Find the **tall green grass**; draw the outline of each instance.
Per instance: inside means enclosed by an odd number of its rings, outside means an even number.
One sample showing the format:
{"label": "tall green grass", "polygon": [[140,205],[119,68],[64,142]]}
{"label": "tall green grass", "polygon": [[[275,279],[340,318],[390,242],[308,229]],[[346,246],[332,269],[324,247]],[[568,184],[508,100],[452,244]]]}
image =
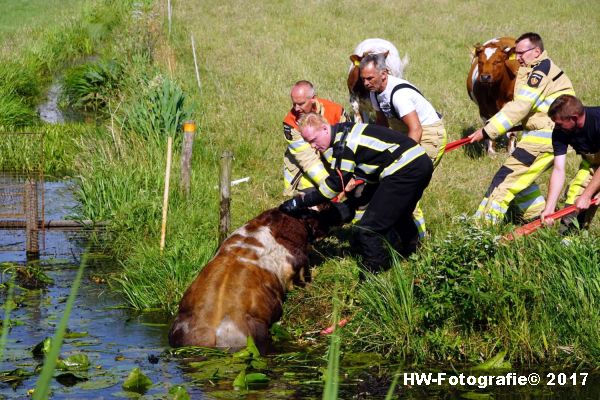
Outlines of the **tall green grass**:
{"label": "tall green grass", "polygon": [[[131,6],[131,1],[100,0],[87,3],[82,8],[77,8],[80,12],[62,15],[55,24],[37,24],[26,32],[15,29],[10,39],[0,43],[0,115],[0,127],[7,129],[29,125],[35,125],[39,122],[36,115],[35,105],[40,102],[45,87],[49,85],[55,75],[59,75],[66,66],[92,54],[111,44],[108,39],[113,28],[121,24]],[[10,15],[17,16],[14,5],[5,7]],[[57,8],[56,4],[49,4],[49,8]]]}
{"label": "tall green grass", "polygon": [[[419,363],[446,360],[469,363],[481,361],[481,355],[492,355],[498,348],[508,350],[511,359],[523,364],[543,362],[571,364],[583,361],[591,364],[598,359],[598,335],[600,287],[599,254],[600,240],[594,237],[578,236],[568,245],[561,244],[561,237],[554,231],[542,232],[535,238],[525,238],[513,243],[487,244],[469,228],[454,232],[457,239],[432,240],[423,256],[413,256],[409,262],[397,260],[389,273],[369,278],[360,289],[361,308],[355,322],[362,327],[357,338],[353,338],[354,346],[397,355]],[[493,254],[483,257],[472,249],[479,246],[483,252],[485,246],[494,246]],[[446,256],[452,253],[463,262],[454,263]]]}

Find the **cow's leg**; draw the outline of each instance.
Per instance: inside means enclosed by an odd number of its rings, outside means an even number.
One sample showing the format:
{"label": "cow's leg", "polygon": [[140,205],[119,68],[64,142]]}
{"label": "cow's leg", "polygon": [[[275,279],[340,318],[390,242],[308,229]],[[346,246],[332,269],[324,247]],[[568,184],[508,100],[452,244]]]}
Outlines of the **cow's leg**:
{"label": "cow's leg", "polygon": [[486,139],[486,144],[487,154],[490,156],[492,156],[496,154],[495,147],[495,141],[490,139]]}
{"label": "cow's leg", "polygon": [[363,121],[362,116],[360,110],[360,101],[357,95],[351,94],[349,102],[350,102],[354,117],[354,122],[358,123],[362,123]]}
{"label": "cow's leg", "polygon": [[509,155],[512,154],[516,147],[517,135],[516,133],[508,133],[507,135],[508,139],[508,143],[507,150]]}

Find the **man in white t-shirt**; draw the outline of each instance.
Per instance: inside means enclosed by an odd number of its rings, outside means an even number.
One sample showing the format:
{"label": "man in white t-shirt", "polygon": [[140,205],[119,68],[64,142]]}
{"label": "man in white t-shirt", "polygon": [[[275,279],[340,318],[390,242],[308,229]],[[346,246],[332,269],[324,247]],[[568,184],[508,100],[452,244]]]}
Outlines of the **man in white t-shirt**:
{"label": "man in white t-shirt", "polygon": [[407,134],[411,138],[424,147],[436,167],[439,163],[444,151],[447,141],[447,135],[441,117],[430,103],[413,84],[407,81],[388,74],[384,54],[369,54],[360,61],[360,74],[364,85],[371,93],[371,101],[376,113],[376,123]]}
{"label": "man in white t-shirt", "polygon": [[[441,116],[415,86],[403,79],[390,75],[385,62],[385,54],[368,54],[360,61],[360,75],[364,86],[370,91],[371,101],[376,113],[376,123],[406,134],[423,147],[436,168],[444,153],[447,142],[447,134],[442,121]],[[412,216],[419,233],[419,238],[423,239],[426,233],[426,227],[423,212],[418,203]]]}

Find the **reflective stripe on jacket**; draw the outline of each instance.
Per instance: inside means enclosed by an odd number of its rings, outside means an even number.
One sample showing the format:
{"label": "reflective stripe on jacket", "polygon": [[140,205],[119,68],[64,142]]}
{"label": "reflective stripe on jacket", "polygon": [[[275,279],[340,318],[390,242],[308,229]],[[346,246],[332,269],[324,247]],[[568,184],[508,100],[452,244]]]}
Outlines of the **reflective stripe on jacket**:
{"label": "reflective stripe on jacket", "polygon": [[550,137],[554,125],[547,114],[550,104],[559,96],[563,94],[574,94],[574,90],[571,82],[564,72],[553,63],[547,56],[546,50],[540,56],[527,66],[519,68],[515,84],[513,100],[505,104],[500,111],[493,116],[483,128],[491,139],[495,139],[499,136],[506,133],[509,129],[521,122],[525,131],[524,136],[533,131],[550,132],[545,137],[543,133],[533,135],[525,141],[538,142],[545,144]]}

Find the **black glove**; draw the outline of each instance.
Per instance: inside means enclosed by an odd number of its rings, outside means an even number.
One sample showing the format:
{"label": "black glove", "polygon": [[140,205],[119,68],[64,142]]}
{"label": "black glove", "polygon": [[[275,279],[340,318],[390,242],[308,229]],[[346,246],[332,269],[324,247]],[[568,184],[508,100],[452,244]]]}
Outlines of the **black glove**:
{"label": "black glove", "polygon": [[292,214],[298,211],[302,206],[302,199],[299,197],[295,197],[293,198],[285,201],[279,206],[279,210],[287,214]]}

